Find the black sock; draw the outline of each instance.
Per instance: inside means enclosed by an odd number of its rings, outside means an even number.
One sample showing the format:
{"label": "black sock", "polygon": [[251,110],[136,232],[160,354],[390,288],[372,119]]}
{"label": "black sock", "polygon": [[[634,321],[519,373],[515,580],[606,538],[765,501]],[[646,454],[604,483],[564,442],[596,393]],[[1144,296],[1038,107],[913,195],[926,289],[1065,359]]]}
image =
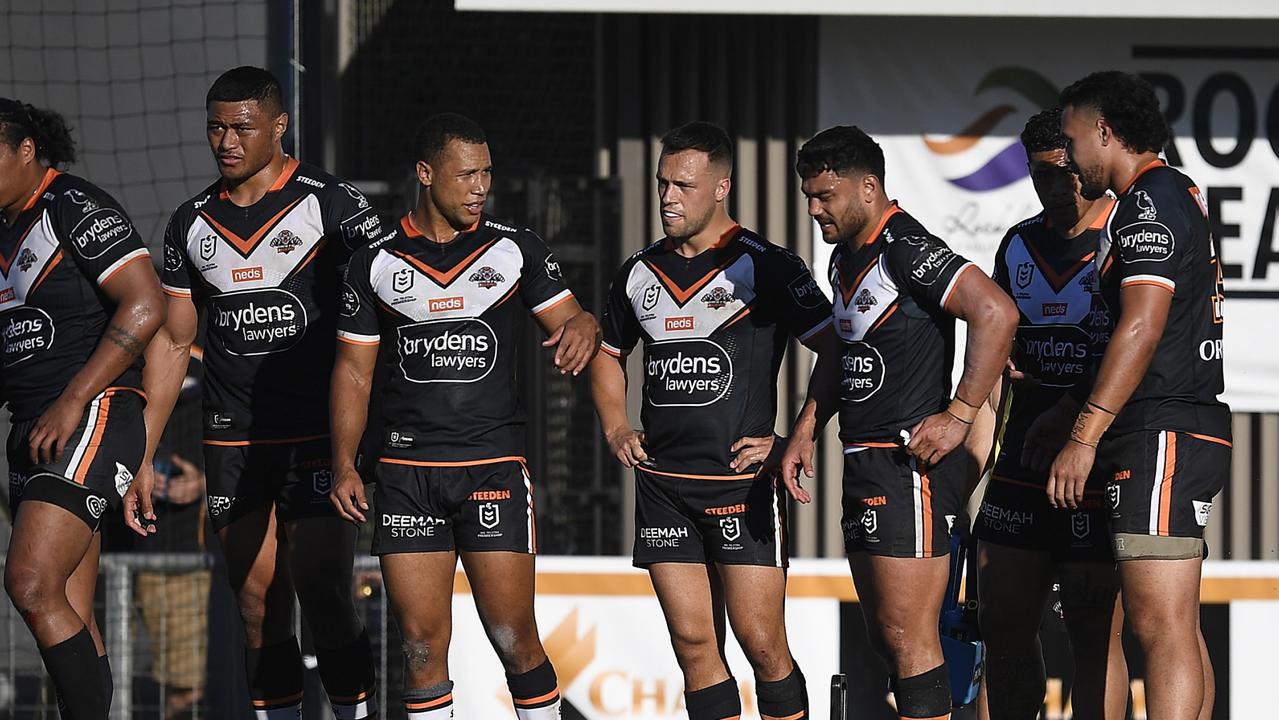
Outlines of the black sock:
{"label": "black sock", "polygon": [[926,718],[949,717],[951,709],[951,697],[947,665],[943,664],[929,671],[913,676],[894,680],[892,684],[898,715],[904,718]]}
{"label": "black sock", "polygon": [[373,659],[367,630],[362,630],[359,636],[345,646],[337,648],[315,648],[320,676],[338,720],[360,720],[376,715],[376,678]]}
{"label": "black sock", "polygon": [[777,681],[763,681],[756,678],[758,705],[761,716],[767,718],[808,718],[809,703],[805,679],[798,665],[794,663],[792,672],[786,677]]}
{"label": "black sock", "polygon": [[685,693],[685,699],[689,720],[722,720],[741,716],[741,702],[735,678],[730,676],[727,680],[707,688]]}
{"label": "black sock", "polygon": [[106,720],[109,707],[103,695],[104,688],[99,682],[83,682],[84,678],[96,677],[99,672],[97,650],[87,627],[83,627],[80,631],[67,640],[39,651],[56,690],[63,720]]}
{"label": "black sock", "polygon": [[[516,675],[507,675],[507,685],[511,693],[517,716],[521,720],[526,717],[559,716],[559,711],[550,706],[557,706],[560,700],[557,676],[549,658],[539,666],[527,672]],[[539,713],[542,708],[548,708]]]}
{"label": "black sock", "polygon": [[300,706],[303,692],[303,669],[301,655],[296,638],[290,637],[285,641],[258,649],[246,648],[245,657],[250,699],[256,712]]}
{"label": "black sock", "polygon": [[110,662],[108,656],[104,654],[98,657],[99,665],[99,670],[101,675],[104,691],[106,704],[109,709],[113,699],[113,692],[114,688]]}

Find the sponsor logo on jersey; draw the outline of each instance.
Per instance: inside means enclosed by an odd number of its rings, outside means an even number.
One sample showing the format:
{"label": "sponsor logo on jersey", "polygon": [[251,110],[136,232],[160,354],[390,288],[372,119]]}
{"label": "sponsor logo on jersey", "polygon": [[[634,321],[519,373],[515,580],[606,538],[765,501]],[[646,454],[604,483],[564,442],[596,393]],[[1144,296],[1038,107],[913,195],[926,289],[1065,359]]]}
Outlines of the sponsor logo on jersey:
{"label": "sponsor logo on jersey", "polygon": [[411,269],[405,268],[396,271],[393,275],[392,280],[392,288],[395,293],[405,293],[413,287],[414,281],[414,275]]}
{"label": "sponsor logo on jersey", "polygon": [[114,485],[116,491],[122,498],[134,480],[134,475],[121,463],[115,461],[116,473],[114,477]]}
{"label": "sponsor logo on jersey", "polygon": [[642,300],[642,310],[647,311],[652,310],[656,305],[660,297],[660,286],[657,284],[652,284],[645,288]]}
{"label": "sponsor logo on jersey", "polygon": [[22,272],[26,272],[34,264],[38,261],[38,257],[29,247],[24,247],[20,253],[16,263]]}
{"label": "sponsor logo on jersey", "polygon": [[1034,513],[1000,507],[989,502],[983,502],[980,509],[982,523],[984,527],[1003,533],[1016,535],[1021,534],[1027,525],[1032,525],[1035,521]]}
{"label": "sponsor logo on jersey", "polygon": [[507,489],[501,490],[488,490],[472,492],[467,498],[468,501],[477,502],[483,501],[506,500],[511,499],[512,495],[511,491]]}
{"label": "sponsor logo on jersey", "polygon": [[464,309],[466,299],[462,296],[454,296],[456,297],[434,298],[428,299],[428,311],[433,313],[459,311]]}
{"label": "sponsor logo on jersey", "polygon": [[865,508],[860,521],[861,527],[867,535],[871,535],[877,532],[877,511],[870,508]]}
{"label": "sponsor logo on jersey", "polygon": [[27,306],[15,308],[3,314],[0,323],[0,331],[3,341],[3,367],[8,368],[26,360],[52,347],[54,336],[54,327],[52,319],[43,309]]}
{"label": "sponsor logo on jersey", "polygon": [[132,234],[132,226],[122,213],[112,208],[103,208],[86,215],[71,232],[71,239],[80,255],[87,259],[97,259]]}
{"label": "sponsor logo on jersey", "polygon": [[283,352],[295,346],[303,337],[307,323],[307,313],[299,298],[286,290],[274,288],[238,291],[213,296],[210,301],[210,323],[216,330],[215,336],[230,354],[241,356],[252,356]]}
{"label": "sponsor logo on jersey", "polygon": [[1072,516],[1071,528],[1072,534],[1075,538],[1082,540],[1088,537],[1091,532],[1090,514],[1083,512],[1074,512]]}
{"label": "sponsor logo on jersey", "polygon": [[[1091,351],[1091,336],[1079,326],[1061,324],[1020,327],[1014,339],[1018,360],[1027,366],[1026,370],[1047,384],[1072,384],[1086,372]],[[1048,307],[1052,304],[1045,304],[1045,317],[1049,316]]]}
{"label": "sponsor logo on jersey", "polygon": [[325,188],[325,183],[315,179],[298,174],[294,174],[294,179],[299,182],[305,184],[318,188]]}
{"label": "sponsor logo on jersey", "polygon": [[358,190],[348,183],[343,182],[339,184],[353,200],[357,202],[358,209],[362,210],[370,208],[370,202]]}
{"label": "sponsor logo on jersey", "polygon": [[1093,268],[1078,280],[1079,286],[1090,292],[1097,292],[1097,272],[1094,266]]}
{"label": "sponsor logo on jersey", "polygon": [[340,305],[339,310],[341,315],[347,317],[354,317],[358,312],[360,308],[360,304],[358,295],[349,283],[344,282],[342,290],[340,294]]}
{"label": "sponsor logo on jersey", "polygon": [[381,517],[381,527],[388,529],[391,538],[408,539],[434,537],[436,528],[447,523],[444,519],[426,515],[414,515],[383,513]]}
{"label": "sponsor logo on jersey", "polygon": [[180,252],[172,246],[166,243],[163,250],[164,264],[164,270],[172,272],[181,269],[183,262]]}
{"label": "sponsor logo on jersey", "polygon": [[334,479],[333,473],[331,469],[322,469],[313,471],[313,490],[316,495],[327,495],[332,491]]}
{"label": "sponsor logo on jersey", "polygon": [[864,287],[854,300],[854,305],[859,313],[865,313],[878,304],[877,298],[867,289]]}
{"label": "sponsor logo on jersey", "polygon": [[229,511],[237,502],[239,498],[226,496],[215,496],[211,495],[207,498],[209,515],[214,519]]}
{"label": "sponsor logo on jersey", "polygon": [[478,510],[479,522],[482,527],[489,529],[495,528],[500,522],[500,506],[492,502],[487,502],[479,505]]}
{"label": "sponsor logo on jersey", "polygon": [[1194,509],[1195,523],[1201,527],[1206,527],[1209,521],[1211,510],[1213,506],[1213,502],[1205,502],[1196,500],[1192,500],[1192,505]]}
{"label": "sponsor logo on jersey", "polygon": [[795,278],[788,286],[788,290],[798,306],[808,309],[814,309],[820,307],[827,299],[813,277],[809,273],[805,273],[799,277]]}
{"label": "sponsor logo on jersey", "polygon": [[740,518],[736,517],[720,518],[719,524],[724,539],[731,542],[737,540],[741,534],[741,525]]}
{"label": "sponsor logo on jersey", "polygon": [[226,413],[214,412],[210,414],[208,423],[209,429],[216,430],[222,430],[230,428],[234,421],[233,416]]}
{"label": "sponsor logo on jersey", "polygon": [[64,196],[72,203],[78,206],[81,212],[86,215],[99,209],[100,205],[88,195],[77,189],[72,188],[64,191]]}
{"label": "sponsor logo on jersey", "polygon": [[381,227],[380,217],[375,213],[371,213],[365,219],[358,223],[344,227],[344,232],[348,241],[357,239],[362,237],[367,240],[374,238],[378,235]]}
{"label": "sponsor logo on jersey", "polygon": [[1069,303],[1042,303],[1041,310],[1041,314],[1045,317],[1056,317],[1066,315],[1069,307]]}
{"label": "sponsor logo on jersey", "polygon": [[16,290],[10,286],[6,288],[0,289],[0,304],[7,303],[14,300],[16,297]]}
{"label": "sponsor logo on jersey", "polygon": [[303,242],[298,236],[288,229],[284,229],[270,241],[270,247],[274,248],[278,253],[286,255],[292,252],[302,246]]}
{"label": "sponsor logo on jersey", "polygon": [[1223,358],[1223,339],[1208,339],[1203,341],[1199,345],[1199,355],[1201,359],[1206,362],[1218,361]]}
{"label": "sponsor logo on jersey", "polygon": [[923,239],[916,240],[911,238],[905,240],[914,244],[932,245],[927,250],[926,254],[916,260],[911,270],[912,277],[921,285],[930,286],[938,280],[945,270],[957,256],[947,247],[943,245],[934,245]]}
{"label": "sponsor logo on jersey", "polygon": [[563,282],[562,270],[560,264],[553,255],[548,255],[544,260],[545,271],[548,278],[555,282]]}
{"label": "sponsor logo on jersey", "polygon": [[414,437],[400,431],[393,430],[388,433],[386,444],[390,447],[400,449],[412,448],[416,441]]}
{"label": "sponsor logo on jersey", "polygon": [[853,333],[853,324],[851,320],[846,318],[840,318],[839,321],[839,328],[841,332],[848,333]]}
{"label": "sponsor logo on jersey", "polygon": [[680,541],[689,538],[689,529],[685,527],[639,527],[638,532],[639,538],[645,542],[646,547],[653,548],[680,548]]}
{"label": "sponsor logo on jersey", "polygon": [[200,239],[199,250],[199,255],[202,260],[207,261],[211,260],[216,252],[217,242],[217,235],[208,235]]}
{"label": "sponsor logo on jersey", "polygon": [[502,224],[493,220],[485,220],[486,225],[492,228],[506,233],[515,234],[519,232],[519,230],[515,228]]}
{"label": "sponsor logo on jersey", "polygon": [[23,490],[28,481],[28,476],[14,471],[9,471],[9,491],[11,499],[20,498]]}
{"label": "sponsor logo on jersey", "polygon": [[1172,256],[1174,248],[1172,232],[1162,223],[1147,221],[1131,224],[1117,231],[1116,236],[1122,259],[1129,262],[1147,261],[1156,262],[1164,261]]}
{"label": "sponsor logo on jersey", "polygon": [[106,499],[97,495],[91,495],[86,498],[86,507],[90,515],[96,519],[100,518],[109,505]]}
{"label": "sponsor logo on jersey", "polygon": [[490,289],[506,281],[504,276],[493,268],[489,266],[482,266],[468,277],[469,281],[484,289]]}
{"label": "sponsor logo on jersey", "polygon": [[699,299],[710,308],[718,310],[735,301],[736,299],[732,292],[721,286],[716,286]]}
{"label": "sponsor logo on jersey", "polygon": [[264,279],[264,274],[262,266],[253,266],[255,267],[237,268],[232,269],[231,275],[233,283],[260,281]]}
{"label": "sponsor logo on jersey", "polygon": [[497,338],[491,326],[479,318],[464,318],[425,321],[398,327],[397,350],[399,354],[399,365],[405,379],[417,383],[433,383],[437,382],[464,383],[476,382],[487,376],[496,365],[498,344]]}
{"label": "sponsor logo on jersey", "polygon": [[842,358],[842,368],[841,389],[843,399],[850,402],[862,402],[873,396],[883,385],[885,366],[882,356],[875,347],[864,342],[858,341],[846,344]]}
{"label": "sponsor logo on jersey", "polygon": [[1137,190],[1134,194],[1135,203],[1139,209],[1138,220],[1150,221],[1157,220],[1158,214],[1156,207],[1150,195],[1145,190]]}
{"label": "sponsor logo on jersey", "polygon": [[1019,264],[1016,271],[1016,283],[1019,288],[1025,290],[1031,283],[1034,276],[1034,263],[1030,261],[1026,261]]}
{"label": "sponsor logo on jersey", "polygon": [[888,502],[886,495],[880,495],[865,498],[861,500],[861,504],[871,507],[887,506]]}
{"label": "sponsor logo on jersey", "polygon": [[749,506],[745,503],[740,503],[727,506],[709,507],[704,509],[704,514],[712,516],[718,516],[738,514],[747,512]]}
{"label": "sponsor logo on jersey", "polygon": [[695,323],[693,316],[678,316],[676,317],[669,317],[665,319],[665,330],[669,332],[680,331],[693,331]]}
{"label": "sponsor logo on jersey", "polygon": [[655,407],[700,407],[714,404],[728,393],[732,380],[732,362],[725,350],[715,342],[705,339],[690,339],[651,343],[646,346],[645,373],[645,389],[648,401]]}

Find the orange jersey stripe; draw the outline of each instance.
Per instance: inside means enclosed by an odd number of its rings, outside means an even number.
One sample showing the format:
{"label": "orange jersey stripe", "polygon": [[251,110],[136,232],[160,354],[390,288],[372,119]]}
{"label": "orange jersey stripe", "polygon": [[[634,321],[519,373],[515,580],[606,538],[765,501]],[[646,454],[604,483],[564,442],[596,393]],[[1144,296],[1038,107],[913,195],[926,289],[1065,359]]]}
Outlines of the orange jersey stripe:
{"label": "orange jersey stripe", "polygon": [[525,458],[518,456],[504,456],[502,457],[464,461],[422,461],[393,458],[379,458],[379,462],[393,464],[423,467],[466,467],[507,462],[513,462],[526,463]]}
{"label": "orange jersey stripe", "polygon": [[315,435],[291,438],[277,439],[250,440],[232,441],[204,440],[202,444],[212,446],[235,447],[258,445],[278,445],[305,442],[329,438],[328,434]]}

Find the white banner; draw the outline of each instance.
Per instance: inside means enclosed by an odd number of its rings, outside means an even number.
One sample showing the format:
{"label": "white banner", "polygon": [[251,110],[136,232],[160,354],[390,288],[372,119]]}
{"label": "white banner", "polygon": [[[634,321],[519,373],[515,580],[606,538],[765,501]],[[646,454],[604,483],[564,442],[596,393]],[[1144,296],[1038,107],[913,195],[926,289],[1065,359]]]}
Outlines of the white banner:
{"label": "white banner", "polygon": [[[1091,71],[1120,68],[1142,74],[1156,86],[1176,136],[1168,158],[1206,190],[1226,284],[1226,399],[1236,411],[1279,411],[1279,336],[1273,331],[1279,298],[1279,53],[1268,24],[1236,22],[1037,20],[986,21],[826,18],[820,23],[818,127],[855,123],[877,139],[885,151],[888,194],[955,249],[989,270],[997,244],[1008,227],[1040,210],[1026,172],[1025,157],[1017,137],[1029,116],[1055,104],[1060,89]],[[826,254],[819,237],[815,239],[814,263],[822,268]]]}

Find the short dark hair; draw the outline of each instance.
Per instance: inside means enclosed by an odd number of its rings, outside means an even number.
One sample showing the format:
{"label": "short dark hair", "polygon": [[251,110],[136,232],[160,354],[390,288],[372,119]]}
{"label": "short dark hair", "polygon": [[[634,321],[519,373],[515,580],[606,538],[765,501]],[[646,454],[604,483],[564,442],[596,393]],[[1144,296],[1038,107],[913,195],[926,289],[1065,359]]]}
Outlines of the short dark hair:
{"label": "short dark hair", "polygon": [[279,81],[272,73],[265,69],[252,66],[240,66],[224,72],[211,86],[206,96],[206,106],[214,102],[234,102],[255,101],[264,112],[276,116],[284,112],[283,92]]}
{"label": "short dark hair", "polygon": [[694,150],[706,153],[710,164],[715,165],[726,165],[728,172],[732,172],[734,160],[732,143],[726,131],[718,125],[705,121],[693,121],[667,131],[661,138],[662,154],[672,154],[687,150]]}
{"label": "short dark hair", "polygon": [[1161,152],[1170,140],[1170,132],[1153,87],[1145,80],[1133,74],[1116,71],[1101,71],[1089,75],[1071,85],[1061,92],[1060,105],[1093,109],[1106,119],[1121,141],[1134,152]]}
{"label": "short dark hair", "polygon": [[1028,119],[1020,136],[1020,140],[1027,153],[1049,152],[1056,150],[1064,150],[1067,144],[1066,139],[1061,130],[1061,108],[1052,108],[1039,112]]}
{"label": "short dark hair", "polygon": [[466,116],[456,113],[447,112],[434,115],[426,119],[419,127],[416,134],[415,145],[418,155],[418,159],[429,164],[435,161],[450,141],[455,139],[471,144],[487,144],[487,137],[480,125]]}
{"label": "short dark hair", "polygon": [[847,175],[852,171],[859,171],[876,175],[883,183],[885,174],[885,162],[882,148],[868,135],[857,126],[835,126],[822,131],[803,144],[797,152],[796,170],[801,178],[808,179],[829,170],[841,175]]}
{"label": "short dark hair", "polygon": [[51,110],[41,109],[14,99],[0,98],[0,140],[11,148],[16,148],[27,138],[31,138],[35,146],[37,157],[52,166],[75,162],[75,145],[65,120],[61,114]]}

